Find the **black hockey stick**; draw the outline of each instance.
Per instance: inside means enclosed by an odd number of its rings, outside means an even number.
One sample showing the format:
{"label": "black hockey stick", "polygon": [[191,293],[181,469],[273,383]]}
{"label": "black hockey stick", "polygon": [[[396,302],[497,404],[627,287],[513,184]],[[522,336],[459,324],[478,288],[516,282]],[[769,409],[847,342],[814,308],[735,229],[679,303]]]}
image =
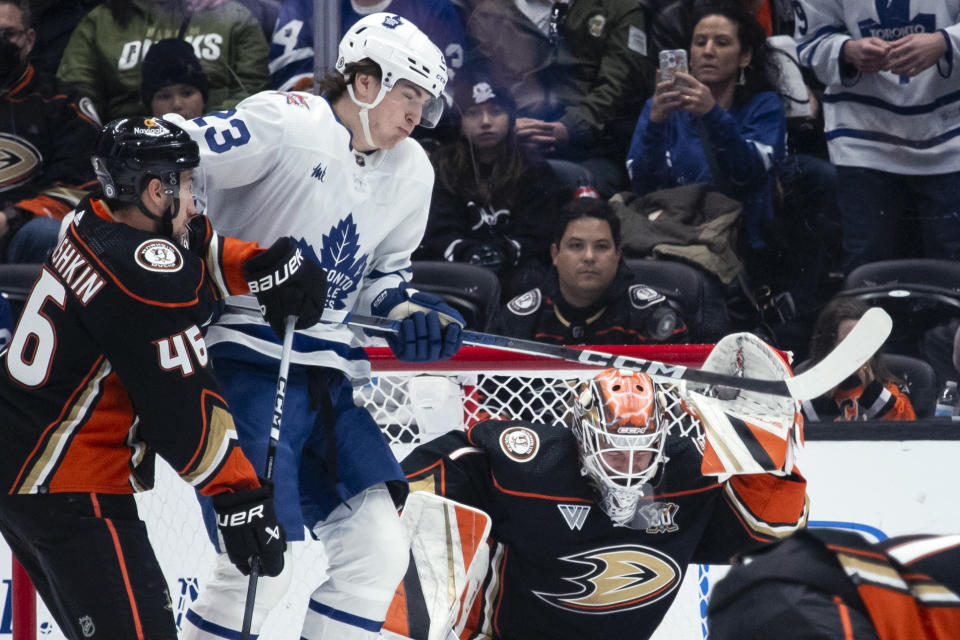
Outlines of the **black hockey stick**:
{"label": "black hockey stick", "polygon": [[[782,380],[769,380],[739,377],[638,358],[550,344],[467,330],[463,331],[463,344],[488,347],[564,360],[604,368],[625,368],[647,373],[653,378],[698,383],[713,386],[725,386],[803,400],[816,398],[831,390],[866,363],[885,342],[892,328],[892,320],[884,310],[874,307],[865,313],[843,341],[821,361],[801,374]],[[322,321],[387,332],[398,332],[401,321],[325,309]]]}
{"label": "black hockey stick", "polygon": [[[297,316],[286,317],[274,408],[263,477],[268,480],[272,478],[278,443],[287,383],[294,331]],[[252,556],[249,560],[250,570],[241,634],[241,640],[249,640],[260,566],[259,556]]]}

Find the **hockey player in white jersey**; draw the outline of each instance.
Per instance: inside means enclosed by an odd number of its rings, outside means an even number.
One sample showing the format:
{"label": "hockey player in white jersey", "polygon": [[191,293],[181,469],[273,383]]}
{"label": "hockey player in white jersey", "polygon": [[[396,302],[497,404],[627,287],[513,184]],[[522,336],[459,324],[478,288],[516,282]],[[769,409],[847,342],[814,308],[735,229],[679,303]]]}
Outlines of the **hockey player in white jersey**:
{"label": "hockey player in white jersey", "polygon": [[[402,331],[386,339],[398,358],[417,362],[448,358],[460,347],[463,318],[439,298],[410,289],[411,257],[425,229],[434,173],[423,149],[408,137],[416,125],[434,126],[441,114],[447,75],[443,55],[415,25],[393,14],[379,13],[358,21],[341,40],[336,71],[321,84],[323,96],[268,91],[249,97],[234,109],[187,121],[173,117],[198,141],[205,171],[194,179],[202,187],[207,213],[218,231],[265,242],[290,234],[315,255],[328,274],[328,307],[402,319]],[[343,325],[299,326],[294,341],[274,476],[276,509],[290,540],[303,540],[305,526],[326,548],[329,578],[313,592],[301,633],[302,638],[370,639],[378,634],[395,589],[408,565],[408,547],[394,506],[408,493],[404,475],[376,424],[366,410],[353,404],[351,382],[369,376],[363,335]],[[261,317],[254,298],[228,299],[225,313],[206,336],[217,374],[236,416],[240,445],[256,467],[265,459],[274,402],[283,319]],[[242,623],[247,580],[230,563],[219,559],[215,575],[188,612],[182,639],[236,638]],[[260,581],[253,618],[253,634],[259,633],[266,615],[286,589],[289,571],[279,577]]]}

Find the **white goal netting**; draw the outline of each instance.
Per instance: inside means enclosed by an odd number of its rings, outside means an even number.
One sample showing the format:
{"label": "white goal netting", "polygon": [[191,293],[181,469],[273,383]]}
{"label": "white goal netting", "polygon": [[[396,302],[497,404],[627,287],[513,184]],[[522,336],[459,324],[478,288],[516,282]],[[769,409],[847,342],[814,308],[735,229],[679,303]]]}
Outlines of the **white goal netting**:
{"label": "white goal netting", "polygon": [[[418,444],[451,429],[462,429],[487,418],[521,419],[552,424],[569,424],[572,408],[572,390],[576,383],[600,371],[560,361],[510,355],[476,347],[464,349],[455,362],[432,365],[431,371],[413,370],[385,354],[386,350],[371,350],[375,373],[371,383],[355,389],[355,402],[366,407],[384,432],[399,460]],[[137,496],[142,518],[147,522],[152,542],[169,584],[174,613],[179,626],[213,566],[215,553],[206,536],[193,490],[178,478],[162,461],[158,461],[156,489]],[[293,580],[285,601],[273,611],[260,638],[267,640],[296,640],[299,636],[300,626],[310,592],[324,579],[326,562],[320,543],[294,543],[292,552]],[[674,606],[682,612],[669,616],[655,638],[703,638],[699,609],[698,568],[691,567],[692,578],[686,581],[679,598],[689,604]],[[699,366],[710,349],[707,345],[658,347],[619,347],[617,353],[689,366]],[[660,383],[662,405],[671,430],[695,438],[702,437],[698,424],[683,408],[675,386]],[[42,604],[38,603],[38,638],[63,638]],[[27,640],[16,634],[13,640]]]}

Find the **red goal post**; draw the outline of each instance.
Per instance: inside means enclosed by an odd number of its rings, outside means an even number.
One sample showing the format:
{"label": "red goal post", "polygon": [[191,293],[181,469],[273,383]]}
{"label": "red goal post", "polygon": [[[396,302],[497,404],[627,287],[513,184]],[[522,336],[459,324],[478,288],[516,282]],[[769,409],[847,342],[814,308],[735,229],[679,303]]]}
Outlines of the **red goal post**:
{"label": "red goal post", "polygon": [[[597,373],[600,369],[589,365],[480,347],[465,347],[451,360],[426,364],[399,362],[386,347],[367,349],[373,373],[370,383],[355,389],[355,402],[368,408],[400,459],[425,437],[430,437],[451,429],[463,428],[485,418],[518,418],[553,423],[567,423],[572,405],[572,385]],[[215,556],[202,525],[192,489],[178,479],[161,460],[158,464],[156,490],[137,495],[139,508],[166,576],[178,625],[206,577]],[[308,542],[293,551],[295,571],[288,599],[276,608],[260,638],[264,640],[298,639],[303,608],[326,563],[319,545]],[[25,582],[25,572],[15,569],[12,576],[13,640],[36,640],[37,634],[48,640],[62,638],[48,613]],[[649,346],[590,346],[592,350],[698,368],[714,345],[653,345]],[[683,411],[673,385],[661,384],[663,407],[671,428],[696,436],[697,424]],[[664,629],[662,637],[694,637],[679,629]]]}

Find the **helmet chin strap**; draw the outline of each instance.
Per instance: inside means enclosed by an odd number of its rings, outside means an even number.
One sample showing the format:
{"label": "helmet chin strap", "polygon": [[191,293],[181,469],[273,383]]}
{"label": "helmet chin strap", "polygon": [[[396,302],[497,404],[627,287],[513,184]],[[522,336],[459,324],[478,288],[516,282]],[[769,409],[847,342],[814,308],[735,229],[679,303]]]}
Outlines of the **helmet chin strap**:
{"label": "helmet chin strap", "polygon": [[366,144],[375,150],[377,147],[373,140],[369,125],[369,111],[377,106],[383,99],[389,89],[381,83],[380,90],[375,100],[371,103],[364,103],[357,99],[354,93],[352,84],[347,84],[347,91],[352,101],[360,108],[359,117]]}
{"label": "helmet chin strap", "polygon": [[164,192],[167,195],[171,195],[172,199],[170,207],[165,211],[163,215],[159,216],[151,212],[144,203],[142,197],[138,200],[137,205],[139,209],[144,215],[160,224],[160,232],[167,237],[173,239],[173,222],[179,209],[179,196]]}

